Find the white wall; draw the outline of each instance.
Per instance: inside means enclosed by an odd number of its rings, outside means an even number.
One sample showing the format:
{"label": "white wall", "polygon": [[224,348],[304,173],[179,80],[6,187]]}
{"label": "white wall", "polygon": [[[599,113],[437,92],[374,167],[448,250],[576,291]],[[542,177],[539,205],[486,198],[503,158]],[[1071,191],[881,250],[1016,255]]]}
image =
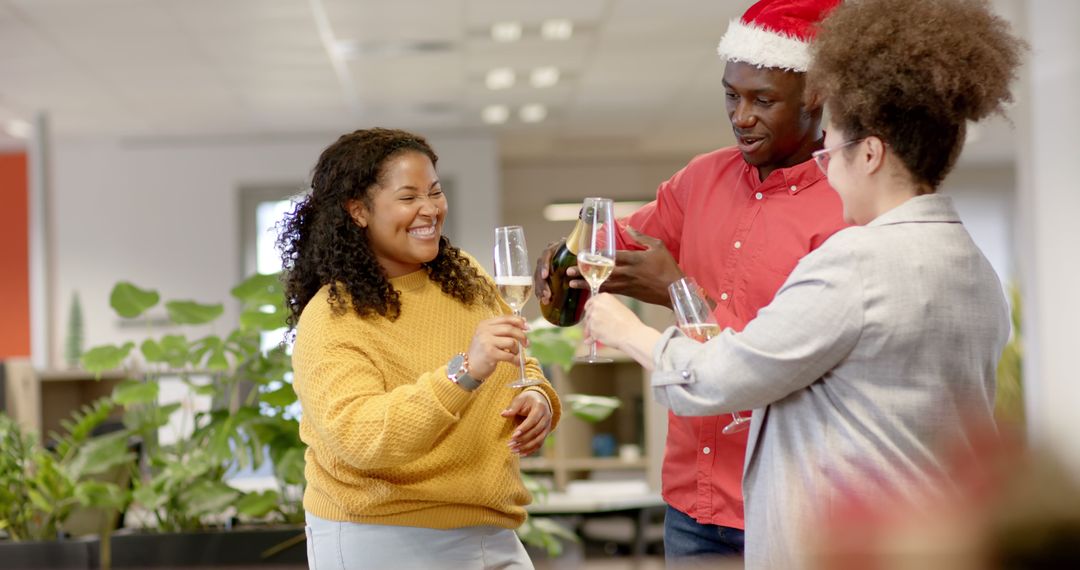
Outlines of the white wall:
{"label": "white wall", "polygon": [[[578,202],[589,196],[599,196],[622,200],[648,200],[655,196],[657,186],[681,168],[693,156],[649,159],[537,159],[504,161],[502,169],[504,191],[503,218],[505,224],[522,226],[525,230],[530,255],[535,259],[549,243],[565,236],[572,230],[573,221],[552,222],[542,217],[542,207],[554,202]],[[539,309],[536,303],[528,303],[523,311],[529,319],[539,317]]]}
{"label": "white wall", "polygon": [[1024,371],[1029,432],[1035,442],[1051,445],[1057,454],[1071,466],[1073,474],[1080,474],[1080,413],[1080,368],[1076,362],[1080,341],[1077,325],[1080,320],[1080,217],[1080,192],[1076,180],[1075,168],[1080,149],[1080,114],[1074,109],[1080,98],[1080,38],[1075,31],[1080,18],[1080,3],[1051,0],[1028,0],[1018,3],[1026,19],[1031,56],[1023,75],[1017,109],[1019,133],[1017,140],[1020,170],[1020,187],[1017,204],[1020,221],[1018,260],[1021,264],[1025,343]]}
{"label": "white wall", "polygon": [[[242,278],[237,189],[250,186],[303,186],[321,150],[332,142],[336,135],[276,142],[149,142],[124,144],[113,140],[56,141],[51,159],[52,184],[51,205],[56,293],[51,329],[52,363],[57,364],[61,355],[72,291],[79,292],[85,316],[85,347],[146,336],[146,329],[123,329],[108,304],[108,294],[117,280],[129,280],[140,286],[159,289],[164,299],[191,299],[203,302],[226,301],[226,322],[235,322],[237,307],[229,301],[229,290]],[[492,228],[498,223],[500,205],[498,164],[494,142],[486,136],[430,138],[440,158],[439,173],[455,181],[455,203],[451,205],[451,226],[456,242],[490,266]],[[218,324],[218,332],[224,332],[228,325]]]}
{"label": "white wall", "polygon": [[1016,174],[1012,165],[976,164],[960,164],[946,179],[941,189],[941,193],[952,198],[966,228],[993,266],[1004,284],[1016,283],[1018,276],[1014,261],[1014,232]]}
{"label": "white wall", "polygon": [[[506,223],[525,227],[530,250],[535,257],[549,242],[566,235],[572,228],[572,222],[547,222],[539,214],[543,206],[554,201],[578,201],[587,196],[603,196],[621,200],[651,199],[660,183],[669,177],[693,157],[688,156],[652,159],[547,160],[509,161],[503,167],[505,194],[504,216]],[[1013,232],[1015,173],[1011,164],[976,164],[961,162],[946,180],[941,192],[952,197],[967,228],[1005,283],[1015,280],[1013,261]]]}

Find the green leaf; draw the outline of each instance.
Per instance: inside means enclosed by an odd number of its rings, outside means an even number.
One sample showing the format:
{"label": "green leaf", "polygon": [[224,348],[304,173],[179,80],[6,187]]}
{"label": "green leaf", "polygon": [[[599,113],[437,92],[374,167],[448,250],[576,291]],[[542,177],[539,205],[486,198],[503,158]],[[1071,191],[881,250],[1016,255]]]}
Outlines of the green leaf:
{"label": "green leaf", "polygon": [[153,339],[145,339],[139,348],[143,356],[148,363],[157,362],[164,362],[166,361],[164,350],[159,342]]}
{"label": "green leaf", "polygon": [[543,327],[539,325],[528,332],[529,344],[528,353],[539,361],[542,365],[551,366],[558,366],[568,372],[574,363],[574,354],[578,345],[582,338],[582,332],[580,327]]}
{"label": "green leaf", "polygon": [[27,495],[30,499],[32,504],[39,510],[46,512],[52,512],[54,509],[54,505],[44,497],[41,493],[34,489],[26,489]]}
{"label": "green leaf", "polygon": [[271,392],[260,394],[259,399],[261,402],[274,407],[285,407],[290,405],[297,401],[297,396],[291,384],[286,384],[281,387]]}
{"label": "green leaf", "polygon": [[245,329],[241,328],[235,330],[227,337],[226,342],[230,349],[241,355],[251,355],[259,352],[261,340],[259,332],[253,329]]}
{"label": "green leaf", "polygon": [[212,384],[205,384],[196,386],[192,388],[194,393],[197,395],[206,396],[217,396],[221,390],[217,386],[211,383]]}
{"label": "green leaf", "polygon": [[554,558],[559,556],[563,549],[561,538],[573,542],[580,542],[579,538],[571,531],[560,525],[553,520],[545,517],[529,517],[516,531],[522,542],[545,549],[550,557]]}
{"label": "green leaf", "polygon": [[577,417],[591,423],[596,423],[602,421],[611,415],[611,413],[621,405],[619,398],[580,394],[569,394],[563,399],[570,404],[570,411]]}
{"label": "green leaf", "polygon": [[254,274],[231,290],[233,296],[248,305],[263,305],[267,304],[276,305],[282,304],[284,300],[284,295],[279,273],[272,274]]}
{"label": "green leaf", "polygon": [[170,415],[181,408],[181,403],[176,402],[163,406],[155,406],[132,408],[127,409],[124,415],[124,425],[133,431],[143,433],[151,432],[168,424]]}
{"label": "green leaf", "polygon": [[171,301],[166,303],[166,308],[170,318],[175,324],[183,324],[198,325],[207,323],[213,321],[223,314],[224,308],[222,304],[202,304],[192,301]]}
{"label": "green leaf", "polygon": [[144,290],[128,282],[119,282],[114,287],[110,295],[110,305],[121,317],[128,318],[138,317],[148,309],[156,305],[160,300],[160,296],[156,290]]}
{"label": "green leaf", "polygon": [[134,502],[146,509],[152,511],[165,505],[168,500],[167,494],[161,492],[152,485],[138,483],[133,493],[133,502]]}
{"label": "green leaf", "polygon": [[122,489],[116,484],[98,481],[85,481],[75,486],[74,497],[84,506],[111,509],[121,509],[125,507],[130,497],[130,493]]}
{"label": "green leaf", "polygon": [[90,437],[94,429],[108,419],[118,404],[110,397],[102,397],[89,404],[84,405],[72,413],[70,418],[61,420],[61,425],[66,431],[68,435],[60,436],[54,433],[50,436],[56,441],[56,456],[61,457],[68,457],[73,448],[77,448],[84,441]]}
{"label": "green leaf", "polygon": [[225,342],[219,337],[210,335],[197,341],[193,344],[194,349],[192,353],[191,362],[196,365],[200,364],[206,356],[206,367],[211,370],[227,370],[229,365],[225,352]]}
{"label": "green leaf", "polygon": [[550,518],[544,517],[538,517],[531,520],[535,527],[546,533],[574,542],[580,542],[579,537],[572,531]]}
{"label": "green leaf", "polygon": [[209,370],[222,371],[226,370],[230,367],[228,361],[223,351],[216,351],[211,354],[206,363],[206,365]]}
{"label": "green leaf", "polygon": [[241,495],[239,491],[219,481],[202,480],[189,487],[179,494],[180,504],[183,505],[188,515],[193,517],[197,517],[210,514],[219,514],[231,505]]}
{"label": "green leaf", "polygon": [[274,470],[277,475],[288,484],[302,484],[304,481],[304,473],[305,463],[304,454],[305,452],[303,447],[294,447],[284,452],[279,460],[275,461]]}
{"label": "green leaf", "polygon": [[256,492],[248,493],[241,497],[235,504],[236,509],[240,514],[255,518],[261,518],[272,512],[281,501],[281,498],[278,492],[273,490],[269,490],[261,492]]}
{"label": "green leaf", "polygon": [[101,373],[106,371],[115,369],[119,367],[129,355],[135,346],[133,342],[128,342],[121,346],[105,345],[96,347],[89,350],[82,355],[81,360],[82,366],[88,371],[94,373],[96,377],[100,377]]}
{"label": "green leaf", "polygon": [[286,326],[286,316],[284,311],[277,307],[272,311],[268,312],[261,308],[257,307],[247,309],[242,312],[240,316],[240,322],[242,327],[249,329],[253,329],[263,331],[275,330]]}
{"label": "green leaf", "polygon": [[550,488],[535,477],[525,472],[521,472],[520,475],[522,482],[526,489],[538,504],[546,502],[550,492]]}
{"label": "green leaf", "polygon": [[114,389],[112,395],[113,400],[117,403],[124,406],[128,406],[151,403],[156,401],[160,391],[160,387],[158,383],[154,381],[150,381],[144,382],[132,380],[128,380],[117,385]]}
{"label": "green leaf", "polygon": [[163,352],[162,357],[165,362],[171,367],[176,368],[182,368],[187,364],[190,358],[190,348],[187,340],[184,335],[166,335],[160,340],[160,345]]}
{"label": "green leaf", "polygon": [[134,454],[129,451],[128,434],[123,430],[88,440],[82,444],[67,470],[73,480],[78,480],[84,476],[102,473],[114,467],[134,460]]}

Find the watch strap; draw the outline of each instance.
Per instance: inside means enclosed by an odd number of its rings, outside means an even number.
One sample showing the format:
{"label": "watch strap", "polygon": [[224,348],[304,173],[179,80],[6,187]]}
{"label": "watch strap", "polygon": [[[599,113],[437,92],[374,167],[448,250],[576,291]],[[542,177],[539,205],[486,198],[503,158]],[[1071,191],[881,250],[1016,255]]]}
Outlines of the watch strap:
{"label": "watch strap", "polygon": [[481,382],[471,376],[466,372],[464,372],[451,379],[455,383],[465,390],[471,392],[480,387]]}
{"label": "watch strap", "polygon": [[480,386],[482,382],[468,374],[469,363],[468,358],[466,353],[460,353],[451,358],[447,365],[447,378],[465,390],[471,392],[475,390]]}

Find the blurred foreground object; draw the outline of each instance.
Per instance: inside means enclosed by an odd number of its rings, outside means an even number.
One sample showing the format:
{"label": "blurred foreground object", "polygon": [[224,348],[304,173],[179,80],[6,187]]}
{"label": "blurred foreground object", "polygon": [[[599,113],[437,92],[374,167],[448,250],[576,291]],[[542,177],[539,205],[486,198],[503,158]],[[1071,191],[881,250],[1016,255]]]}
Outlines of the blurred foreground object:
{"label": "blurred foreground object", "polygon": [[833,570],[864,569],[910,569],[928,570],[1080,568],[1080,483],[1054,455],[1046,450],[1027,450],[1020,439],[1011,433],[1001,437],[991,433],[973,443],[984,460],[976,464],[955,462],[947,467],[956,486],[945,501],[935,498],[919,505],[899,507],[886,499],[874,504],[852,501],[834,515],[816,535],[823,538],[814,547],[808,567]]}

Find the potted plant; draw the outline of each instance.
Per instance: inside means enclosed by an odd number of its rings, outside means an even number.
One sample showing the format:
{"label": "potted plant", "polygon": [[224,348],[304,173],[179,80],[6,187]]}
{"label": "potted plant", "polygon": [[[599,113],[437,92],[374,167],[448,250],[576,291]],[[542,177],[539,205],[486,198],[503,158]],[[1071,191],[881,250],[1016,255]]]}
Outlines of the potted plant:
{"label": "potted plant", "polygon": [[[267,523],[301,524],[304,444],[299,440],[297,420],[289,410],[296,397],[290,385],[291,361],[284,347],[261,348],[261,333],[285,326],[284,298],[277,275],[254,275],[230,291],[242,305],[239,325],[223,335],[211,334],[190,340],[185,334],[172,333],[120,345],[95,346],[83,355],[82,366],[95,373],[122,368],[131,378],[117,386],[112,399],[123,408],[125,433],[142,441],[142,451],[130,495],[128,517],[142,532],[113,535],[114,568],[241,563],[303,562],[304,547],[285,548],[304,532],[295,526],[267,530]],[[110,294],[110,305],[122,318],[143,318],[162,301],[158,292],[121,281]],[[175,299],[164,303],[169,322],[182,330],[215,322],[224,312],[223,305]],[[241,469],[258,469],[268,461],[278,485],[273,489],[245,492],[228,485],[226,476]],[[186,388],[187,401],[163,403],[159,400],[165,382],[180,383]],[[161,440],[158,432],[166,425],[176,426],[180,433],[173,440]],[[211,399],[211,409],[195,410],[189,403],[199,397]],[[248,560],[237,558],[238,553],[246,553]],[[243,523],[262,522],[258,527]]]}
{"label": "potted plant", "polygon": [[36,434],[28,433],[4,414],[0,414],[0,531],[6,535],[6,541],[0,541],[0,556],[9,567],[26,568],[91,568],[95,559],[96,541],[70,538],[64,526],[79,507],[100,509],[102,529],[107,531],[115,522],[117,512],[128,502],[130,494],[123,483],[124,475],[134,459],[126,433],[118,432],[95,436],[91,433],[111,415],[116,406],[110,399],[104,398],[84,407],[63,423],[65,434],[51,434],[55,444],[51,449],[43,446]]}
{"label": "potted plant", "polygon": [[[579,537],[555,518],[530,516],[516,531],[533,560],[557,559],[571,552],[573,556],[564,556],[570,560],[560,560],[557,565],[576,568],[582,557]],[[537,359],[547,371],[556,366],[567,372],[573,366],[575,352],[582,338],[582,330],[578,327],[554,327],[540,320],[530,323],[528,353]],[[560,397],[573,416],[591,423],[601,422],[612,414],[622,403],[616,398],[582,394],[567,394]],[[527,473],[522,473],[522,477],[534,500],[541,503],[546,500],[549,489]],[[556,432],[548,435],[549,441],[558,436]]]}

